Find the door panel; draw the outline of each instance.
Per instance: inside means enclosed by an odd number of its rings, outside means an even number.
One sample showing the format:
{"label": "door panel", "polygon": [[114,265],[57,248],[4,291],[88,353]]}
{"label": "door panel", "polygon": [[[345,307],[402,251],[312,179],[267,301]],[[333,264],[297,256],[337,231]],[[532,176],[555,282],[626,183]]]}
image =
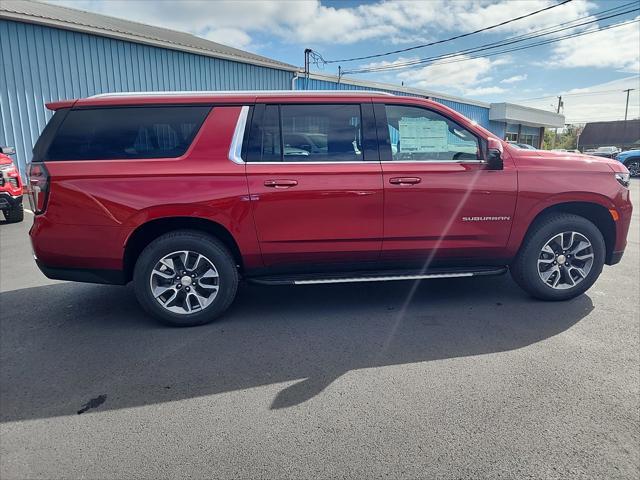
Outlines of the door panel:
{"label": "door panel", "polygon": [[381,146],[380,151],[385,195],[384,216],[384,235],[382,260],[440,261],[450,259],[499,258],[503,256],[510,232],[516,199],[517,185],[517,173],[512,163],[506,158],[504,170],[494,171],[485,168],[482,139],[470,129],[446,116],[444,112],[406,105],[386,105],[376,104],[375,112]]}
{"label": "door panel", "polygon": [[255,225],[265,266],[300,264],[370,261],[378,259],[382,245],[383,227],[383,194],[382,173],[377,148],[372,149],[371,144],[376,135],[371,104],[348,103],[332,105],[273,104],[256,106],[250,134],[248,162],[246,170]]}
{"label": "door panel", "polygon": [[[385,212],[383,254],[383,259],[411,259],[429,257],[473,257],[479,255],[499,256],[506,245],[510,231],[515,204],[516,171],[506,166],[504,171],[488,171],[483,164],[447,163],[422,163],[382,162],[385,193]],[[390,180],[411,177],[420,179],[419,183],[395,183]]]}
{"label": "door panel", "polygon": [[[290,163],[274,164],[247,164],[246,168],[256,228],[265,265],[306,262],[340,262],[376,260],[379,256],[382,242],[383,190],[380,164],[375,162],[358,164],[294,164]],[[270,185],[274,182],[284,184],[298,182],[294,185],[277,188]]]}

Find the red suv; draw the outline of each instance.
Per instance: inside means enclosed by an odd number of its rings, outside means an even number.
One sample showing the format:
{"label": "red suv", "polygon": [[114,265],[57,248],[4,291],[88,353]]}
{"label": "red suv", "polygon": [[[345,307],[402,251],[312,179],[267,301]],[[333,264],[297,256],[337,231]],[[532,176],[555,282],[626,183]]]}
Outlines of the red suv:
{"label": "red suv", "polygon": [[500,274],[509,269],[515,281],[535,298],[563,301],[585,292],[596,280],[605,265],[621,261],[632,212],[628,189],[629,173],[620,162],[575,154],[516,149],[450,108],[428,100],[367,92],[198,92],[194,93],[112,94],[48,104],[55,113],[35,146],[29,175],[35,220],[30,233],[37,263],[48,278],[122,284],[132,281],[141,306],[164,322],[181,326],[207,323],[221,314],[233,302],[240,279],[266,284],[307,284],[460,277]]}
{"label": "red suv", "polygon": [[3,147],[0,151],[0,210],[2,210],[7,223],[13,223],[20,222],[24,219],[23,200],[23,186],[21,177],[19,172],[12,160],[8,155],[16,152],[12,147]]}

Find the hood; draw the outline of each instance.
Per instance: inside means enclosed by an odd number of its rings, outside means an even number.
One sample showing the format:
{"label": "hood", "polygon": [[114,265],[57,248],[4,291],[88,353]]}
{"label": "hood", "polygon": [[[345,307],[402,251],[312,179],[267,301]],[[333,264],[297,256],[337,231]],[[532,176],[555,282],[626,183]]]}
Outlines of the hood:
{"label": "hood", "polygon": [[542,168],[566,170],[574,169],[584,171],[618,172],[619,171],[624,171],[624,167],[617,160],[571,152],[561,152],[541,150],[523,150],[514,148],[510,148],[509,150],[517,164],[530,164]]}

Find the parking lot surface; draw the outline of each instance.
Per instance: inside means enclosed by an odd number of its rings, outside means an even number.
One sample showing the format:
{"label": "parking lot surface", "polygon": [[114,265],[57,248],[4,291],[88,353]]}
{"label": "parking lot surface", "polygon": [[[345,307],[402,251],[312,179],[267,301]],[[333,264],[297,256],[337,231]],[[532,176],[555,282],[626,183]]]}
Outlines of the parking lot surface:
{"label": "parking lot surface", "polygon": [[639,214],[640,182],[633,181],[633,197],[636,207],[627,250],[620,266],[606,267],[599,281],[586,294],[566,303],[545,303],[528,298],[507,276],[422,282],[412,295],[412,282],[285,287],[243,286],[233,307],[219,323],[182,330],[159,326],[138,307],[131,288],[49,281],[35,268],[27,236],[32,217],[17,225],[0,224],[1,267],[0,272],[0,478],[545,478],[637,478],[640,471],[640,281]]}

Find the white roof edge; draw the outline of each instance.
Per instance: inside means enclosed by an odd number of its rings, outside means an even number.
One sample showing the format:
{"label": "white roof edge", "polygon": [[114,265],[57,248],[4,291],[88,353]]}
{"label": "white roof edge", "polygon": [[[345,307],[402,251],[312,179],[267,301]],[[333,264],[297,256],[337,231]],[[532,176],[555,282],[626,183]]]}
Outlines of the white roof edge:
{"label": "white roof edge", "polygon": [[489,113],[489,119],[495,121],[520,124],[538,127],[541,126],[552,128],[559,128],[563,127],[565,123],[565,119],[564,115],[548,110],[543,110],[532,107],[506,102],[500,102],[496,103],[492,103]]}
{"label": "white roof edge", "polygon": [[554,112],[550,110],[546,110],[528,106],[523,105],[511,102],[492,102],[491,105],[499,105],[503,104],[513,106],[522,109],[533,111],[541,112],[545,112],[560,116],[564,116],[564,115]]}
{"label": "white roof edge", "polygon": [[78,23],[73,23],[45,17],[37,17],[27,14],[23,14],[4,10],[0,10],[0,19],[4,19],[58,28],[101,36],[135,43],[148,45],[210,57],[233,61],[241,63],[266,67],[289,72],[298,72],[301,68],[275,60],[272,62],[213,51],[157,39],[134,35],[123,32],[98,28]]}
{"label": "white roof edge", "polygon": [[[390,90],[419,95],[462,103],[469,104],[486,108],[490,108],[491,103],[451,95],[423,89],[402,86],[380,82],[365,80],[359,80],[348,77],[341,77],[339,83],[350,84],[350,85],[381,89],[386,90]],[[309,78],[313,79],[329,81],[338,83],[338,76],[325,74],[314,73],[310,73]],[[302,71],[297,72],[302,74]]]}
{"label": "white roof edge", "polygon": [[392,93],[379,91],[363,91],[315,90],[240,90],[236,91],[161,91],[139,92],[122,92],[104,93],[95,95],[88,97],[93,99],[98,98],[139,96],[231,96],[244,95],[267,96],[303,96],[316,94],[342,96],[367,96],[371,95],[390,96],[395,96]]}

